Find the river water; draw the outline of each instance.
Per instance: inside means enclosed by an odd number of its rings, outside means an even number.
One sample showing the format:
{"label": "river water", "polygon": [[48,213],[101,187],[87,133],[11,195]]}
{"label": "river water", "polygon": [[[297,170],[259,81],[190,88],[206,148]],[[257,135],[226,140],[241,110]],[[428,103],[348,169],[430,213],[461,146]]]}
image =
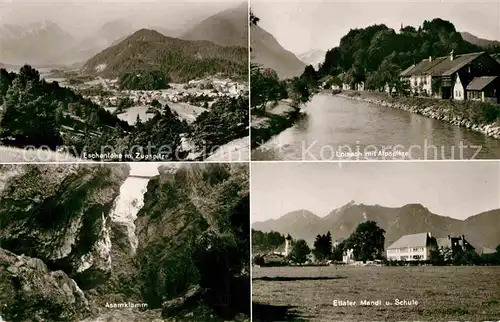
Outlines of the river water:
{"label": "river water", "polygon": [[401,110],[325,94],[317,94],[306,106],[306,116],[298,122],[252,152],[252,160],[416,160],[500,159],[500,141],[458,126]]}

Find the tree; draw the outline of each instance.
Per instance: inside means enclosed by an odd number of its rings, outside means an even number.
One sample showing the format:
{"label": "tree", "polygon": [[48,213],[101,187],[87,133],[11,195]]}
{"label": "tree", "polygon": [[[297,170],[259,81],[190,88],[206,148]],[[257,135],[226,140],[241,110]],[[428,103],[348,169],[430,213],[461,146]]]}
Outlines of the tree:
{"label": "tree", "polygon": [[445,261],[444,262],[444,257],[440,251],[441,250],[431,250],[430,253],[430,262],[434,265],[443,265]]}
{"label": "tree", "polygon": [[385,230],[377,226],[376,222],[372,221],[367,221],[358,225],[354,233],[350,236],[346,242],[346,249],[353,249],[353,255],[356,260],[365,261],[379,259],[383,259],[385,236]]}
{"label": "tree", "polygon": [[309,89],[309,84],[303,79],[299,77],[295,77],[291,82],[290,90],[291,92],[290,98],[291,98],[293,102],[292,105],[297,108],[302,104],[308,102],[310,98],[311,94],[310,87]]}
{"label": "tree", "polygon": [[307,65],[304,70],[303,74],[301,76],[306,82],[314,86],[316,84],[317,80],[317,75],[316,71],[312,65]]}
{"label": "tree", "polygon": [[250,8],[249,16],[249,20],[250,26],[254,25],[257,26],[257,25],[260,20],[260,18],[256,17],[251,9]]}
{"label": "tree", "polygon": [[13,82],[6,93],[4,101],[5,105],[4,114],[0,123],[0,138],[6,144],[20,146],[32,145],[37,146],[46,145],[53,149],[62,144],[62,141],[56,121],[56,110],[58,106],[57,102],[49,97],[44,89],[44,82],[40,82],[39,73],[29,66],[22,67],[18,76]]}
{"label": "tree", "polygon": [[284,236],[278,232],[273,231],[269,232],[264,232],[252,229],[252,250],[256,252],[268,252],[273,251],[285,243],[285,236]]}
{"label": "tree", "polygon": [[481,259],[479,255],[474,251],[476,250],[468,250],[470,249],[465,250],[459,249],[453,256],[453,264],[456,265],[476,265],[480,263]]}
{"label": "tree", "polygon": [[332,260],[337,261],[342,261],[345,248],[345,243],[344,241],[340,243],[335,247],[333,247],[332,254]]}
{"label": "tree", "polygon": [[253,64],[250,71],[251,75],[251,107],[258,110],[263,109],[268,102],[277,101],[287,97],[287,93],[286,86],[283,82],[279,80],[277,73],[271,69],[262,69],[260,66]]}
{"label": "tree", "polygon": [[341,40],[339,46],[326,51],[325,59],[318,71],[321,78],[330,75],[346,74],[345,84],[352,84],[361,82],[371,74],[377,71],[384,61],[388,61],[402,71],[413,64],[419,63],[422,59],[426,59],[430,56],[434,57],[447,56],[452,49],[458,54],[477,52],[486,50],[464,41],[451,22],[440,19],[434,19],[430,21],[424,21],[422,26],[416,28],[409,26],[403,27],[399,33],[384,25],[372,25],[365,28],[350,30]]}
{"label": "tree", "polygon": [[323,235],[317,235],[314,245],[313,253],[317,261],[323,261],[330,258],[332,254],[332,240],[330,232],[328,230],[328,233]]}
{"label": "tree", "polygon": [[216,101],[209,110],[202,113],[197,118],[192,124],[192,130],[190,137],[198,148],[213,152],[217,148],[233,140],[244,137],[248,135],[248,97],[240,97],[236,98],[222,98]]}
{"label": "tree", "polygon": [[160,102],[156,99],[153,99],[151,103],[151,106],[155,108],[161,108],[162,106]]}
{"label": "tree", "polygon": [[308,255],[312,252],[311,251],[305,240],[300,240],[296,241],[293,246],[292,250],[289,256],[292,261],[296,263],[301,264],[305,263],[307,260]]}

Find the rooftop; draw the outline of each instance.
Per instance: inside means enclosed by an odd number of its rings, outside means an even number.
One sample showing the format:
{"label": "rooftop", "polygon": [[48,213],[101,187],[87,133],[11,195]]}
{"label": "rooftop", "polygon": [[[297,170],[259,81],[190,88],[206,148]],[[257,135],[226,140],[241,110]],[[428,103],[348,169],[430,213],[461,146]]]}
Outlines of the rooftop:
{"label": "rooftop", "polygon": [[410,247],[423,247],[427,246],[427,243],[428,233],[418,233],[420,234],[405,235],[400,238],[390,246],[386,249],[394,249]]}
{"label": "rooftop", "polygon": [[450,56],[438,57],[430,59],[423,59],[420,63],[411,66],[399,74],[402,76],[422,75],[441,76],[449,76],[453,74],[483,54],[485,52],[477,52],[473,53],[458,55],[454,56],[453,60],[450,59]]}
{"label": "rooftop", "polygon": [[481,91],[482,90],[497,78],[497,76],[484,76],[480,77],[477,77],[472,80],[468,85],[466,89],[469,90]]}

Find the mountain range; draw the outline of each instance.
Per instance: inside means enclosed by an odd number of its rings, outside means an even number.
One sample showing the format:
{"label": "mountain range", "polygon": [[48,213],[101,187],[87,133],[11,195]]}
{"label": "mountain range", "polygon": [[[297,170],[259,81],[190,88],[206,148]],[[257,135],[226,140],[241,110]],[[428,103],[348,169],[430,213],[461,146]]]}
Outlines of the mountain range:
{"label": "mountain range", "polygon": [[190,80],[194,78],[221,73],[229,77],[241,77],[247,73],[248,50],[244,47],[223,47],[207,41],[190,41],[168,37],[154,30],[141,29],[117,44],[108,48],[87,61],[82,69],[86,72],[112,78],[121,76],[125,73],[155,70],[161,70],[169,74],[173,82]]}
{"label": "mountain range", "polygon": [[460,33],[463,39],[464,40],[475,45],[486,48],[490,46],[496,46],[500,45],[500,41],[491,40],[480,38],[470,33],[466,32],[462,32]]}
{"label": "mountain range", "polygon": [[34,23],[23,26],[17,25],[5,24],[0,27],[0,61],[11,64],[18,65],[22,65],[28,62],[35,62],[38,64],[48,64],[56,62],[59,59],[75,44],[75,39],[56,24],[49,21]]}
{"label": "mountain range", "polygon": [[326,52],[325,50],[317,49],[313,49],[309,51],[298,55],[297,58],[299,59],[307,65],[312,65],[316,70],[318,69],[320,64],[323,62],[325,58]]}
{"label": "mountain range", "polygon": [[251,25],[251,59],[252,63],[259,65],[265,68],[270,68],[276,71],[280,79],[284,79],[299,76],[302,74],[306,66],[306,64],[298,59],[293,53],[283,48],[273,35],[268,32],[264,29],[257,25]]}
{"label": "mountain range", "polygon": [[312,244],[316,236],[330,231],[334,240],[344,239],[349,237],[359,224],[368,220],[374,221],[385,231],[386,247],[404,235],[426,232],[431,232],[434,237],[445,237],[449,235],[465,235],[468,241],[477,248],[484,247],[493,249],[500,244],[500,209],[493,210],[475,215],[463,220],[438,215],[431,212],[421,204],[408,204],[401,207],[391,208],[378,205],[371,205],[357,204],[352,200],[350,203],[332,211],[326,217],[320,217],[309,211],[303,209],[290,212],[276,219],[253,223],[252,228],[263,232],[275,231],[285,234],[289,234],[295,239],[303,239]]}
{"label": "mountain range", "polygon": [[181,35],[180,38],[187,40],[204,40],[212,42],[221,46],[231,46],[248,47],[248,7],[245,2],[237,7],[226,10],[209,17],[194,26]]}
{"label": "mountain range", "polygon": [[[46,21],[24,25],[14,25],[8,24],[0,25],[0,62],[5,64],[18,65],[30,64],[38,67],[51,66],[71,65],[77,63],[81,66],[86,61],[102,51],[118,44],[137,31],[146,27],[130,21],[121,19],[107,22],[100,28],[85,38],[77,38],[72,36],[55,23],[50,21]],[[247,14],[248,10],[246,5],[240,5],[204,19],[187,22],[185,26],[186,30],[168,28],[161,25],[147,26],[147,29],[154,30],[165,36],[180,38],[186,40],[200,40],[209,41],[222,46],[234,46],[247,47],[248,41],[248,21]]]}

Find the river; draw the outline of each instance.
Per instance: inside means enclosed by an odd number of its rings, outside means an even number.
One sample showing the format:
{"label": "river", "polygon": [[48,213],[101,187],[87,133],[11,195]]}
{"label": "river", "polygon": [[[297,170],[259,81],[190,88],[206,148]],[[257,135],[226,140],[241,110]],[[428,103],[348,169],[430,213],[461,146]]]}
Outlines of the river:
{"label": "river", "polygon": [[146,193],[148,184],[152,177],[159,174],[158,170],[159,164],[155,163],[146,164],[140,163],[129,163],[131,169],[129,177],[125,180],[120,189],[120,193],[116,199],[110,214],[111,220],[114,224],[122,226],[127,235],[130,245],[131,255],[135,254],[138,244],[138,242],[135,230],[135,222],[138,213],[144,204],[144,194]]}
{"label": "river", "polygon": [[467,129],[405,111],[326,94],[318,94],[305,106],[306,116],[291,127],[282,132],[252,152],[252,160],[421,160],[496,159],[500,159],[500,140],[494,139]]}

